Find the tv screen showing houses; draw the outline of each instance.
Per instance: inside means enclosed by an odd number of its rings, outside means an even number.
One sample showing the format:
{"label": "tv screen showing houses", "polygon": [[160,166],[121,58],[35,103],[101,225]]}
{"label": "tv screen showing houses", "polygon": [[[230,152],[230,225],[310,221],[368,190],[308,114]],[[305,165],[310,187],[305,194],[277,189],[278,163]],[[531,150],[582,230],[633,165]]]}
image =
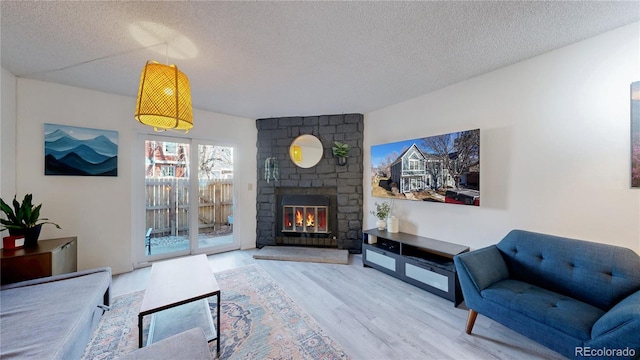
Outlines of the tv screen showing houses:
{"label": "tv screen showing houses", "polygon": [[480,205],[480,130],[476,129],[371,146],[371,167],[372,196],[377,197],[478,206]]}

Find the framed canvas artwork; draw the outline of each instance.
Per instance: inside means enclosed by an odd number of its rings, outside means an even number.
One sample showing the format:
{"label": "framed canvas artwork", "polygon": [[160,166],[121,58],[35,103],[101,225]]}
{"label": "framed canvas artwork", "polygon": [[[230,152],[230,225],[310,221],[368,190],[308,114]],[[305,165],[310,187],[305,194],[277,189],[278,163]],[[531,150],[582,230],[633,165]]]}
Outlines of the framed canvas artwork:
{"label": "framed canvas artwork", "polygon": [[640,81],[631,84],[631,188],[640,188]]}
{"label": "framed canvas artwork", "polygon": [[50,124],[44,124],[44,133],[45,175],[107,176],[117,176],[118,150],[118,131],[96,129]]}
{"label": "framed canvas artwork", "polygon": [[371,151],[371,164],[372,196],[377,197],[478,206],[480,202],[480,129],[475,129],[372,146]]}

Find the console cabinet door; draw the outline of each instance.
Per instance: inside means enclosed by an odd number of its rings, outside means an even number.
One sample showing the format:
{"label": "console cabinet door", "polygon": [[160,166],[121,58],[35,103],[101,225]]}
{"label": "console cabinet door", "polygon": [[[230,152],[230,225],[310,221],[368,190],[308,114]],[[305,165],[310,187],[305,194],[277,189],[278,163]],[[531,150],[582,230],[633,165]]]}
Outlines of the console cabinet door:
{"label": "console cabinet door", "polygon": [[398,262],[394,255],[385,251],[371,247],[365,245],[365,251],[364,258],[368,265],[373,267],[379,270],[389,273],[396,273],[398,266]]}
{"label": "console cabinet door", "polygon": [[421,267],[409,263],[405,263],[405,276],[412,279],[437,289],[446,293],[450,292],[449,285],[449,277],[438,273],[433,271],[432,269],[428,269]]}
{"label": "console cabinet door", "polygon": [[77,240],[75,239],[52,251],[52,264],[51,275],[56,275],[74,272],[77,271]]}

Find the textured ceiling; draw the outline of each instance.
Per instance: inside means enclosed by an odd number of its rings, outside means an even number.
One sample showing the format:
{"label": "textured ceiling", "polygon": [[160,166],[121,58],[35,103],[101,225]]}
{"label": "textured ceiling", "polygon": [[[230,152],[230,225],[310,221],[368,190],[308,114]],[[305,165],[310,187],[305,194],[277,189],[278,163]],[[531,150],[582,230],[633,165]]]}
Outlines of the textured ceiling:
{"label": "textured ceiling", "polygon": [[195,108],[249,118],[344,113],[364,113],[394,104],[640,20],[640,2],[365,2],[65,2],[3,1],[1,5],[1,66],[18,76],[130,96],[136,96],[140,71],[148,59],[177,64],[190,78]]}

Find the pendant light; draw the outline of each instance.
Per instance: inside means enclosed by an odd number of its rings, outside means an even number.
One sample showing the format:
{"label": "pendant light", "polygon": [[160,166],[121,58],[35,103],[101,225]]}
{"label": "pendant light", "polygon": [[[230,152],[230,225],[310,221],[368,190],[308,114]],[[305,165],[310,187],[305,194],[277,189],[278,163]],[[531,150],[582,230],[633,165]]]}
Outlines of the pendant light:
{"label": "pendant light", "polygon": [[166,65],[150,60],[146,64],[141,74],[139,89],[136,107],[135,118],[142,124],[154,127],[156,131],[171,129],[189,131],[193,126],[193,115],[189,81],[186,75],[177,69],[176,65]]}

